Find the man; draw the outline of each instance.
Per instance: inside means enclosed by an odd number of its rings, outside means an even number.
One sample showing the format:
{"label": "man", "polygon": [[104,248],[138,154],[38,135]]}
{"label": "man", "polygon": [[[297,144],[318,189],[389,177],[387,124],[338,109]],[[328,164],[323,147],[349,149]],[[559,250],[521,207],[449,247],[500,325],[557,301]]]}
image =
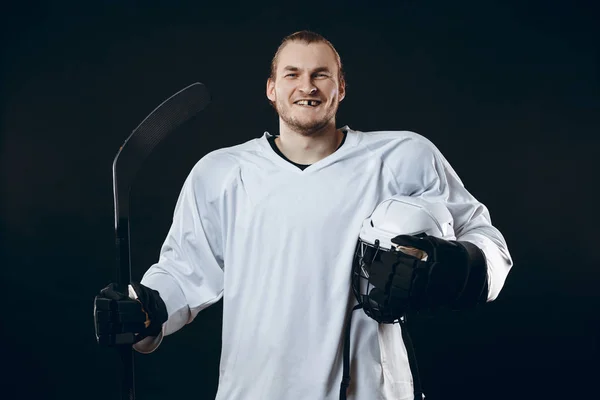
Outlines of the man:
{"label": "man", "polygon": [[[487,209],[466,191],[455,172],[432,143],[414,132],[361,132],[336,126],[335,114],[346,93],[341,60],[331,43],[318,34],[302,31],[286,37],[275,54],[265,93],[279,115],[279,136],[267,133],[244,144],[211,152],[199,161],[186,180],[176,206],[173,223],[162,248],[159,261],[146,272],[141,282],[132,284],[148,316],[147,326],[134,346],[139,352],[150,353],[169,335],[191,322],[200,311],[223,298],[223,331],[218,400],[337,399],[341,391],[343,334],[346,318],[356,300],[351,295],[351,266],[361,224],[385,198],[396,195],[414,196],[444,202],[453,217],[457,237],[483,252],[487,263],[484,301],[496,299],[513,264],[501,233],[491,225]],[[363,313],[355,313],[351,328],[352,345],[351,356],[352,382],[347,393],[349,399],[413,399],[412,379],[405,347],[387,344],[388,338],[379,334],[378,323]]]}

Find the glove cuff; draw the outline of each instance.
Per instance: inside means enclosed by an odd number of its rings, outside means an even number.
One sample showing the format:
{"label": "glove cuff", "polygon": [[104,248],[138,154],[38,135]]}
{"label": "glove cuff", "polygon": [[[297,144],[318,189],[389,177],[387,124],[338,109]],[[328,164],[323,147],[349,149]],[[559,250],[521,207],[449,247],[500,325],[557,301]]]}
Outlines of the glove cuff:
{"label": "glove cuff", "polygon": [[456,241],[456,243],[465,249],[469,257],[469,272],[467,280],[463,289],[455,303],[456,308],[464,309],[472,307],[480,303],[484,303],[487,301],[488,291],[487,261],[484,253],[479,247],[472,243],[467,241]]}
{"label": "glove cuff", "polygon": [[146,286],[136,282],[132,282],[131,285],[137,295],[139,301],[141,302],[143,309],[147,314],[150,321],[149,325],[140,335],[140,337],[157,336],[162,330],[162,325],[168,320],[168,314],[165,303],[160,296],[159,292]]}

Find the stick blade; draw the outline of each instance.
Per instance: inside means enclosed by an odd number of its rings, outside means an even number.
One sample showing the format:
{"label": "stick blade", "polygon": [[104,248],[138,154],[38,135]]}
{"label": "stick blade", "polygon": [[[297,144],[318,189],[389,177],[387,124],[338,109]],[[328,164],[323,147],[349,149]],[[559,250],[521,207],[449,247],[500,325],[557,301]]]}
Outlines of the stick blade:
{"label": "stick blade", "polygon": [[[115,194],[119,196],[125,196],[131,184],[143,162],[157,145],[167,136],[206,107],[210,102],[210,95],[204,84],[197,82],[186,87],[174,94],[159,105],[136,127],[120,148],[113,162],[113,179]],[[121,207],[127,207],[124,203]]]}

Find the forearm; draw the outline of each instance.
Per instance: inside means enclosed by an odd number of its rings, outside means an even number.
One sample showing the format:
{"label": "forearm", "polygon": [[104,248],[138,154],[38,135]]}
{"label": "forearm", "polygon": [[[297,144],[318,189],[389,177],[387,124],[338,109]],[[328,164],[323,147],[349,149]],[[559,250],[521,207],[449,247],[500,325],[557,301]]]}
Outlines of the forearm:
{"label": "forearm", "polygon": [[486,301],[490,302],[496,299],[503,287],[509,272],[512,267],[513,262],[505,241],[500,232],[492,226],[483,226],[471,230],[465,233],[458,238],[459,241],[467,241],[477,246],[484,254],[486,259],[487,273],[487,297]]}
{"label": "forearm", "polygon": [[159,347],[164,337],[176,332],[192,320],[195,315],[192,315],[187,301],[181,288],[175,279],[167,273],[159,269],[161,267],[154,265],[145,275],[140,283],[158,292],[167,309],[168,318],[162,325],[161,329],[157,335],[144,338],[132,346],[138,352],[145,354],[151,353]]}
{"label": "forearm", "polygon": [[464,285],[458,293],[454,302],[454,307],[458,309],[471,307],[477,304],[486,303],[489,290],[487,275],[487,261],[485,255],[479,247],[468,241],[456,241],[468,253],[468,266],[466,275],[464,278]]}
{"label": "forearm", "polygon": [[154,265],[144,276],[141,283],[159,292],[161,298],[164,302],[166,306],[168,315],[167,321],[163,324],[162,331],[162,335],[167,336],[177,331],[187,324],[190,320],[190,310],[185,296],[180,286],[174,277],[167,273],[160,270]]}
{"label": "forearm", "polygon": [[457,241],[467,241],[474,244],[485,254],[487,270],[487,301],[493,301],[498,297],[513,263],[505,240],[499,230],[492,225],[490,214],[486,206],[477,200],[464,186],[456,173],[447,161],[434,146],[433,157],[433,162],[435,166],[435,173],[429,182],[428,189],[423,195],[428,198],[444,201],[452,215],[455,223],[454,227]]}

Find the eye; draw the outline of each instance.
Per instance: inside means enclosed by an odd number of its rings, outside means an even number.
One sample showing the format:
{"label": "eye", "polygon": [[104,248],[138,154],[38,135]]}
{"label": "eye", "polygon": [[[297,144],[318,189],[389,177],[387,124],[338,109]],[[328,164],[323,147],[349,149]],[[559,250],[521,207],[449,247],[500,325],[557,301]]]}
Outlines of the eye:
{"label": "eye", "polygon": [[295,77],[298,75],[294,73],[288,73],[290,74],[286,74],[285,77]]}
{"label": "eye", "polygon": [[319,78],[324,78],[328,77],[328,74],[324,73],[317,73],[315,76]]}

